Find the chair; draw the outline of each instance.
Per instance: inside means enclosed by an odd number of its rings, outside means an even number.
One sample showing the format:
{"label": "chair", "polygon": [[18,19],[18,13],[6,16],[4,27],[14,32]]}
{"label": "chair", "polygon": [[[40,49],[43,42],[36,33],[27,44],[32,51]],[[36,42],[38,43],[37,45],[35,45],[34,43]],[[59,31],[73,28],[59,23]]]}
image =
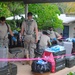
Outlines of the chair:
{"label": "chair", "polygon": [[19,53],[23,52],[22,51],[21,49],[17,48],[12,48],[8,50],[10,51],[9,52],[14,55],[13,58],[17,58]]}

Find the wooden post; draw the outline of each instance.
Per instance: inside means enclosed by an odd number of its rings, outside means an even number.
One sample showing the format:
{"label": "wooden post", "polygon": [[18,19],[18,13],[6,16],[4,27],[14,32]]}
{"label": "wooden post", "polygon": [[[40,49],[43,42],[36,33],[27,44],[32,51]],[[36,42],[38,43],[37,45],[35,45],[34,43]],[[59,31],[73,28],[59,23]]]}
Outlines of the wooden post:
{"label": "wooden post", "polygon": [[27,19],[28,8],[28,4],[25,4],[25,19]]}

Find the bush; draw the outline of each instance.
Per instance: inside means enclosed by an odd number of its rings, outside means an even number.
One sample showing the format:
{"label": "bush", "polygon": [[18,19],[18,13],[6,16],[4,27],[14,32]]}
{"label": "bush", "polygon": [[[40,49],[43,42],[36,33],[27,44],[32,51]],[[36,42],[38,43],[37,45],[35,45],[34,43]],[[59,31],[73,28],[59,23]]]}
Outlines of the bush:
{"label": "bush", "polygon": [[13,30],[15,30],[20,31],[22,23],[24,19],[23,17],[19,20],[13,20],[15,19],[11,20],[7,20],[7,24],[9,24],[13,32]]}
{"label": "bush", "polygon": [[70,73],[66,75],[75,75],[75,71],[74,73],[70,72]]}

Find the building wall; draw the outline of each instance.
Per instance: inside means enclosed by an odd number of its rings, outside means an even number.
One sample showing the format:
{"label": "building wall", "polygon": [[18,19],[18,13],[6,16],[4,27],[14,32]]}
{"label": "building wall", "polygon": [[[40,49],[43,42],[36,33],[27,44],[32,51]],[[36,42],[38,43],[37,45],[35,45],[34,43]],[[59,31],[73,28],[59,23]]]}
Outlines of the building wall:
{"label": "building wall", "polygon": [[73,23],[69,25],[69,37],[74,38],[75,36],[75,23]]}
{"label": "building wall", "polygon": [[59,34],[62,33],[63,33],[63,29],[59,28],[56,29],[56,30]]}
{"label": "building wall", "polygon": [[[69,36],[70,38],[74,38],[75,36],[75,23],[71,23],[67,24],[64,24],[62,25],[69,26]],[[59,33],[63,33],[63,30],[59,28],[58,28],[55,30]]]}

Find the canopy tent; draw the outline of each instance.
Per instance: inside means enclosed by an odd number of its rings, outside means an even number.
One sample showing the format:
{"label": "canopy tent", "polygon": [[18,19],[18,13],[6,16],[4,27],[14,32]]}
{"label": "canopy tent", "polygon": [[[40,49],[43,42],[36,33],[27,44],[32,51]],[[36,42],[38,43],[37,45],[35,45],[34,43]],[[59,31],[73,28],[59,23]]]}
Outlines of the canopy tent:
{"label": "canopy tent", "polygon": [[0,1],[5,2],[10,1],[8,2],[15,1],[24,1],[25,4],[34,3],[47,3],[51,2],[49,3],[60,2],[71,2],[75,1],[75,0],[0,0]]}

